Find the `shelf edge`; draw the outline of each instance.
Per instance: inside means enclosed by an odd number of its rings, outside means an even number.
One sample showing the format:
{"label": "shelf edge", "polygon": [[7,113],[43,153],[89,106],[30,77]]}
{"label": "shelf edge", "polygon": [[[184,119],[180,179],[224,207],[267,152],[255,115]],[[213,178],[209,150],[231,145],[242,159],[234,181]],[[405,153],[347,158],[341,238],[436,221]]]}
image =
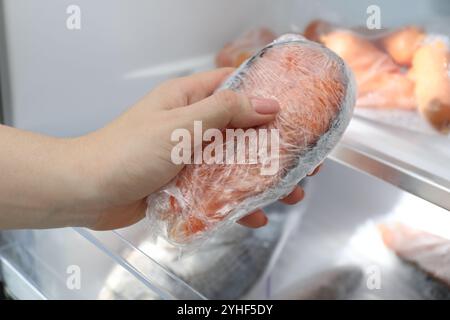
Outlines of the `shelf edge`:
{"label": "shelf edge", "polygon": [[414,166],[370,148],[354,142],[350,143],[343,141],[330,153],[329,158],[332,160],[380,179],[421,198],[447,210],[450,210],[450,181],[432,174]]}

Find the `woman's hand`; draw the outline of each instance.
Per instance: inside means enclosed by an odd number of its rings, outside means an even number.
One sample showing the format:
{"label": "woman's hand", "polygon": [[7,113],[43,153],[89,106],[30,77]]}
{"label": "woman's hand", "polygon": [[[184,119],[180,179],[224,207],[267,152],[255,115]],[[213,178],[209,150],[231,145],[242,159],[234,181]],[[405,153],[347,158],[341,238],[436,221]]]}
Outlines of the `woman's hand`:
{"label": "woman's hand", "polygon": [[[184,167],[171,162],[171,151],[175,144],[171,139],[172,131],[183,128],[193,131],[194,121],[202,121],[203,130],[210,128],[222,129],[227,127],[244,128],[257,126],[272,121],[280,108],[275,100],[252,99],[230,91],[213,92],[234,69],[225,68],[167,81],[152,91],[109,125],[88,135],[72,139],[57,139],[33,134],[10,128],[2,127],[11,144],[10,153],[18,153],[18,161],[0,161],[4,171],[10,165],[14,171],[5,174],[13,183],[13,188],[8,189],[10,197],[22,193],[20,204],[13,199],[0,199],[0,212],[9,208],[9,214],[0,226],[8,228],[39,228],[66,226],[83,226],[98,230],[114,229],[130,225],[144,218],[146,207],[146,197],[168,183]],[[259,227],[268,223],[263,211],[259,210],[239,220],[241,224],[250,227]],[[293,205],[304,197],[304,191],[297,186],[282,202]],[[31,144],[33,149],[30,155],[25,151]],[[7,187],[0,185],[0,190]],[[3,136],[0,130],[0,141]],[[14,144],[22,148],[18,150]]]}

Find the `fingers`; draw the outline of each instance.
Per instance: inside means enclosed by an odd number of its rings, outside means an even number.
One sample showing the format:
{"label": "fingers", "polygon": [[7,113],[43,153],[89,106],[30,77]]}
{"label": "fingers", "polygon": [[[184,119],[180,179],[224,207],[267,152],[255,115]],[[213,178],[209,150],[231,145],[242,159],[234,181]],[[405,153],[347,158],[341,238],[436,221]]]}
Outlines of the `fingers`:
{"label": "fingers", "polygon": [[293,205],[299,202],[304,198],[305,194],[305,193],[302,187],[296,186],[292,192],[287,196],[279,200],[283,203],[289,205]]}
{"label": "fingers", "polygon": [[248,215],[242,218],[238,221],[238,223],[244,226],[251,228],[258,228],[264,226],[268,223],[268,219],[267,217],[262,210],[259,209]]}
{"label": "fingers", "polygon": [[[292,192],[287,196],[279,200],[283,203],[289,205],[293,205],[299,202],[304,199],[305,195],[304,189],[299,186],[296,186]],[[318,173],[322,165],[323,164],[319,164],[308,176],[312,176]]]}
{"label": "fingers", "polygon": [[154,90],[160,101],[162,101],[162,108],[168,110],[189,105],[199,101],[211,95],[220,85],[234,70],[234,68],[222,68],[208,71],[184,77],[172,79],[165,82]]}
{"label": "fingers", "polygon": [[235,69],[233,68],[221,68],[214,70],[200,73],[187,77],[180,79],[181,83],[180,89],[186,96],[187,101],[187,105],[195,103],[211,95]]}
{"label": "fingers", "polygon": [[[296,186],[292,192],[287,196],[279,200],[284,204],[293,205],[299,202],[304,199],[305,195],[304,189],[299,186]],[[323,164],[319,164],[308,176],[312,176],[318,173],[322,165]]]}
{"label": "fingers", "polygon": [[229,128],[245,128],[252,127],[264,124],[274,120],[280,108],[277,101],[270,99],[253,98],[251,99],[241,94],[228,90],[224,90],[216,93],[211,96],[185,108],[175,110],[184,123],[183,127],[188,128],[192,127],[194,121],[202,120],[202,125],[204,130],[212,128],[220,129]]}
{"label": "fingers", "polygon": [[312,176],[318,173],[322,165],[323,164],[321,164],[317,166],[312,172],[308,174],[308,176]]}
{"label": "fingers", "polygon": [[[268,219],[264,212],[260,208],[252,213],[244,217],[237,222],[244,226],[252,228],[257,228],[265,226],[268,222]],[[303,199],[305,194],[303,189],[297,185],[289,195],[282,199],[279,200],[285,204],[291,205],[295,204],[299,202]]]}
{"label": "fingers", "polygon": [[[264,212],[260,208],[252,213],[240,219],[238,223],[244,226],[252,228],[257,228],[265,226],[268,222],[268,219]],[[286,204],[291,205],[296,204],[304,198],[304,191],[300,186],[296,186],[292,192],[286,197],[280,200],[282,202]]]}

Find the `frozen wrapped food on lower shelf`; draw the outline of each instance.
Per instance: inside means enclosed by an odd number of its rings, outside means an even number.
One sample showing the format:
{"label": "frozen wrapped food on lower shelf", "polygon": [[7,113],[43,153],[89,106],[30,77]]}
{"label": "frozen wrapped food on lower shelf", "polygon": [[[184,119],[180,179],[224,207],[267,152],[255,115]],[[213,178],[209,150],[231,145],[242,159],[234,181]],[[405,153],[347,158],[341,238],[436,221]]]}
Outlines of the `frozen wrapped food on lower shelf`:
{"label": "frozen wrapped food on lower shelf", "polygon": [[363,271],[358,265],[347,265],[345,266],[336,266],[323,271],[318,272],[301,281],[298,281],[272,298],[276,300],[342,300],[347,299],[350,294],[359,286],[363,279]]}
{"label": "frozen wrapped food on lower shelf", "polygon": [[402,259],[413,264],[436,279],[450,287],[450,240],[444,238],[425,231],[418,230],[401,223],[391,223],[389,224],[381,224],[378,226],[384,242],[386,246],[396,253]]}

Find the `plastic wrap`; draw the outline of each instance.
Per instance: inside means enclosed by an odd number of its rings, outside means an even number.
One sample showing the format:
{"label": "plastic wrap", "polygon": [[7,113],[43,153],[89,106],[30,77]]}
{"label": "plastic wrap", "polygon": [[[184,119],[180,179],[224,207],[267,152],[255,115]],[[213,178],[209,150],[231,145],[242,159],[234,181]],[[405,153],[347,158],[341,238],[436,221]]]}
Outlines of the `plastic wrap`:
{"label": "plastic wrap", "polygon": [[370,30],[362,28],[343,28],[323,21],[317,20],[310,23],[305,30],[305,36],[312,40],[322,43],[342,57],[349,65],[355,75],[358,87],[358,93],[357,106],[386,109],[418,110],[431,126],[442,133],[448,133],[450,129],[450,81],[449,62],[450,58],[449,41],[447,35],[438,35],[425,32],[422,28],[415,26],[407,26],[394,30]]}
{"label": "plastic wrap", "polygon": [[387,224],[380,224],[379,229],[385,245],[396,253],[401,258],[417,266],[417,267],[441,282],[450,287],[450,241],[442,237],[420,230],[414,229],[399,222]]}
{"label": "plastic wrap", "polygon": [[[341,58],[323,46],[297,35],[286,35],[277,39],[248,60],[230,76],[218,90],[229,89],[246,95],[274,99],[279,102],[281,109],[274,122],[256,129],[279,130],[279,152],[274,156],[270,153],[258,155],[259,161],[255,164],[208,164],[188,165],[166,186],[149,197],[147,215],[150,220],[153,233],[165,236],[173,243],[181,245],[207,239],[211,233],[239,219],[258,208],[268,205],[291,192],[295,185],[319,164],[337,143],[348,124],[351,117],[355,98],[355,88],[352,73]],[[261,169],[274,159],[279,165],[274,175],[261,174]],[[236,147],[245,149],[245,144]],[[224,154],[228,146],[223,145]]]}

